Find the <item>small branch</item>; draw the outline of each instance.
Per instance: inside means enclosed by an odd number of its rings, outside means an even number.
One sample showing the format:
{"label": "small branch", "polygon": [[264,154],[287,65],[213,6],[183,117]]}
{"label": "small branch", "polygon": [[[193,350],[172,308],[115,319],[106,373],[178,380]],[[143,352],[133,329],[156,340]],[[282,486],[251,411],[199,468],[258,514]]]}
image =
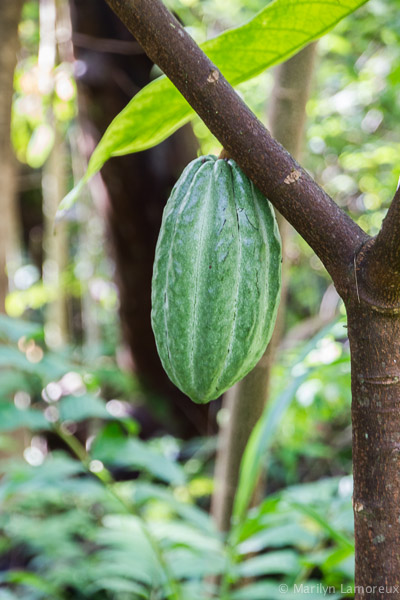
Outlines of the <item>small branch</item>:
{"label": "small branch", "polygon": [[363,281],[363,287],[365,287],[364,300],[366,300],[378,310],[387,309],[393,309],[400,310],[400,182],[378,235],[363,247],[358,258],[359,271]]}
{"label": "small branch", "polygon": [[400,179],[398,187],[383,223],[380,231],[376,238],[374,249],[375,256],[380,255],[392,269],[398,272],[400,269]]}
{"label": "small branch", "polygon": [[336,282],[352,262],[355,251],[368,237],[333,201],[268,132],[184,29],[159,0],[106,0],[153,61],[163,70],[231,156],[316,252]]}

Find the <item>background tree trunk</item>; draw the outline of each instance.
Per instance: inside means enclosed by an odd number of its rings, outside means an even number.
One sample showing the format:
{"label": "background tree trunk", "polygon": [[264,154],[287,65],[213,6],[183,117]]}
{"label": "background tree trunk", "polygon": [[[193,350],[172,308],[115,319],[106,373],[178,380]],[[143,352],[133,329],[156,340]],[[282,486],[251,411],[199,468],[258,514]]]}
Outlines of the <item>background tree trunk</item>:
{"label": "background tree trunk", "polygon": [[61,278],[68,263],[68,245],[66,225],[63,221],[54,226],[55,218],[58,206],[66,193],[66,147],[56,130],[53,149],[43,169],[42,183],[43,205],[43,218],[44,222],[43,241],[44,260],[43,265],[43,282],[54,291],[54,299],[48,303],[45,313],[45,326],[46,342],[50,347],[55,348],[66,344],[68,340],[68,320],[66,290]]}
{"label": "background tree trunk", "polygon": [[0,37],[2,45],[0,56],[0,163],[1,167],[0,174],[0,210],[1,214],[0,225],[0,312],[4,312],[5,306],[5,300],[8,288],[7,264],[11,269],[18,253],[18,243],[16,209],[16,185],[17,163],[11,145],[10,137],[11,125],[11,110],[13,94],[13,84],[14,72],[17,60],[17,51],[19,46],[18,33],[18,26],[21,14],[23,0],[14,0],[10,2],[3,2],[0,11]]}
{"label": "background tree trunk", "polygon": [[[175,415],[169,426],[178,423],[177,435],[186,436],[208,432],[208,407],[195,405],[172,384],[164,372],[157,353],[150,321],[152,268],[155,248],[161,221],[162,212],[170,191],[186,164],[195,157],[197,146],[192,130],[189,125],[158,146],[148,151],[110,160],[101,173],[107,189],[106,220],[116,267],[116,280],[119,290],[121,323],[124,337],[132,357],[134,370],[150,392],[166,398]],[[109,124],[137,91],[150,81],[153,65],[119,20],[105,3],[94,0],[71,0],[74,52],[78,62],[78,78],[80,117],[86,134],[94,138],[93,147]]]}
{"label": "background tree trunk", "polygon": [[[43,223],[43,283],[51,288],[55,297],[47,304],[45,312],[45,332],[47,344],[53,348],[66,344],[68,337],[68,326],[66,296],[61,279],[68,262],[68,245],[66,231],[66,224],[62,222],[54,226],[57,209],[66,192],[66,153],[65,145],[58,130],[58,124],[50,108],[49,117],[54,129],[54,144],[49,157],[43,167],[42,175]],[[40,70],[46,73],[50,79],[54,78],[57,59],[56,25],[58,20],[56,0],[40,0],[40,37],[38,61]]]}
{"label": "background tree trunk", "polygon": [[[286,220],[278,214],[278,219],[283,245],[283,262],[281,298],[275,330],[264,356],[250,373],[225,394],[223,405],[227,412],[227,420],[222,426],[219,434],[215,473],[215,489],[212,499],[212,513],[219,529],[223,531],[229,530],[234,498],[238,482],[240,465],[243,453],[252,430],[262,413],[268,397],[270,373],[278,343],[282,334],[287,290],[285,249],[290,227]],[[276,68],[275,73],[274,86],[269,107],[269,120],[271,133],[294,157],[299,158],[303,136],[306,113],[305,109],[310,90],[315,52],[315,44],[311,44],[287,61]]]}

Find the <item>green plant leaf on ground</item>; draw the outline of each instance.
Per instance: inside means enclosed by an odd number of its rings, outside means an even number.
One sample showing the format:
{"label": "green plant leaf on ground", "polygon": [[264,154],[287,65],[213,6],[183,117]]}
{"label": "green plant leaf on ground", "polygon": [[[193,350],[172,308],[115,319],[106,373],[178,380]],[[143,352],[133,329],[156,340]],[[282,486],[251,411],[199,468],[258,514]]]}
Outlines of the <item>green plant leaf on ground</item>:
{"label": "green plant leaf on ground", "polygon": [[123,435],[122,431],[116,423],[112,423],[104,428],[96,438],[91,449],[91,457],[109,465],[117,465],[121,467],[132,468],[142,470],[152,474],[156,478],[171,484],[184,485],[185,481],[184,471],[179,464],[168,458],[159,451],[139,439],[133,438],[128,438]]}
{"label": "green plant leaf on ground", "polygon": [[49,423],[41,411],[29,408],[25,409],[19,409],[12,403],[8,401],[0,401],[0,431],[12,431],[24,427],[28,427],[32,430],[45,430],[49,428]]}
{"label": "green plant leaf on ground", "polygon": [[111,419],[111,414],[107,411],[105,403],[102,399],[90,394],[86,394],[82,396],[66,396],[59,402],[60,418],[63,421],[72,421],[76,422],[85,420],[89,418],[94,418]]}
{"label": "green plant leaf on ground", "polygon": [[[312,41],[317,39],[334,27],[338,22],[364,4],[368,0],[275,0],[244,25],[227,31],[201,45],[203,50],[218,67],[230,83],[234,86],[256,76],[268,68],[285,60]],[[98,171],[109,158],[144,150],[158,144],[190,120],[195,113],[180,93],[164,75],[143,88],[113,120],[93,153],[84,177],[77,185],[63,200],[59,208],[58,218],[73,205],[85,183]]]}
{"label": "green plant leaf on ground", "polygon": [[332,539],[345,548],[351,551],[354,551],[354,545],[353,541],[339,531],[334,527],[321,515],[312,507],[295,501],[291,499],[286,500],[295,508],[309,517],[317,523]]}
{"label": "green plant leaf on ground", "polygon": [[301,567],[299,556],[295,551],[289,550],[283,550],[281,551],[273,551],[251,557],[243,562],[237,567],[237,571],[240,576],[245,578],[250,577],[263,576],[277,573],[296,576],[300,573]]}
{"label": "green plant leaf on ground", "polygon": [[58,592],[57,588],[50,583],[44,578],[32,572],[20,570],[11,570],[1,575],[0,581],[7,583],[20,584],[32,587],[46,594],[51,594],[51,597],[62,600],[62,595]]}

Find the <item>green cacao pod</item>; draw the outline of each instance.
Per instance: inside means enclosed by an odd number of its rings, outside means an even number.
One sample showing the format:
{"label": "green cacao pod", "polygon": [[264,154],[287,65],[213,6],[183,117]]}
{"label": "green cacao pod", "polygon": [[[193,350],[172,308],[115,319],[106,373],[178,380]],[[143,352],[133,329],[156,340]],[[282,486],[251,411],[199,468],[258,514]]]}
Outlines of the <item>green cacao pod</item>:
{"label": "green cacao pod", "polygon": [[281,246],[279,233],[272,207],[259,191],[232,160],[222,160],[210,155],[197,158],[189,164],[174,187],[165,208],[156,249],[152,286],[152,325],[159,354],[165,370],[173,383],[195,402],[205,403],[216,398],[248,373],[261,357],[271,336],[279,301],[281,277]]}

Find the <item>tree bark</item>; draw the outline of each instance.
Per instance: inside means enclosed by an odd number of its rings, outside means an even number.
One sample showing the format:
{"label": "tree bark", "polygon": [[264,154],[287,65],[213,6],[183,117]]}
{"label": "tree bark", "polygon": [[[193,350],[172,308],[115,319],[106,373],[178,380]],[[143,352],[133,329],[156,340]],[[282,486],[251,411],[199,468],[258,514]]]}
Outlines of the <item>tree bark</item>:
{"label": "tree bark", "polygon": [[[225,394],[222,407],[227,411],[227,420],[220,429],[215,470],[215,488],[212,498],[211,511],[218,528],[222,531],[229,531],[235,494],[238,482],[242,456],[251,433],[256,423],[261,416],[268,397],[270,374],[276,349],[281,336],[285,309],[287,283],[285,275],[285,253],[286,239],[289,234],[289,225],[285,219],[278,215],[283,248],[282,284],[281,297],[276,326],[271,340],[263,357],[252,371]],[[269,121],[272,134],[295,158],[299,158],[304,129],[306,104],[310,90],[315,54],[315,44],[311,44],[276,69],[269,111]]]}
{"label": "tree bark", "polygon": [[356,589],[356,598],[371,598],[400,597],[400,593],[391,593],[390,586],[400,585],[399,560],[400,538],[400,488],[399,483],[400,461],[400,320],[398,314],[389,311],[380,313],[362,303],[353,302],[347,304],[349,334],[352,362],[352,401],[354,485],[353,500],[355,523],[356,567],[356,586],[378,586],[373,590]]}
{"label": "tree bark", "polygon": [[0,9],[0,37],[2,44],[0,56],[0,163],[1,167],[0,174],[1,204],[0,237],[0,313],[5,311],[5,300],[8,289],[7,265],[12,260],[17,248],[16,189],[16,160],[11,145],[10,137],[11,127],[11,112],[13,93],[13,84],[14,72],[17,60],[17,51],[19,46],[18,33],[18,26],[20,19],[23,0],[14,0],[10,2],[5,2]]}
{"label": "tree bark", "polygon": [[[354,502],[356,551],[356,599],[400,599],[400,484],[399,453],[400,412],[399,372],[400,356],[400,244],[398,236],[400,207],[400,192],[396,193],[380,233],[372,239],[345,214],[271,137],[243,103],[219,72],[158,0],[107,0],[152,58],[170,78],[230,154],[310,245],[323,262],[347,308],[352,361]],[[212,83],[206,80],[212,72]]]}
{"label": "tree bark", "polygon": [[342,294],[347,308],[348,326],[351,354],[353,446],[353,466],[354,482],[353,503],[355,526],[356,599],[373,598],[400,598],[400,402],[400,285],[398,225],[400,194],[397,190],[379,234],[364,244],[354,258],[353,273],[353,289]]}

